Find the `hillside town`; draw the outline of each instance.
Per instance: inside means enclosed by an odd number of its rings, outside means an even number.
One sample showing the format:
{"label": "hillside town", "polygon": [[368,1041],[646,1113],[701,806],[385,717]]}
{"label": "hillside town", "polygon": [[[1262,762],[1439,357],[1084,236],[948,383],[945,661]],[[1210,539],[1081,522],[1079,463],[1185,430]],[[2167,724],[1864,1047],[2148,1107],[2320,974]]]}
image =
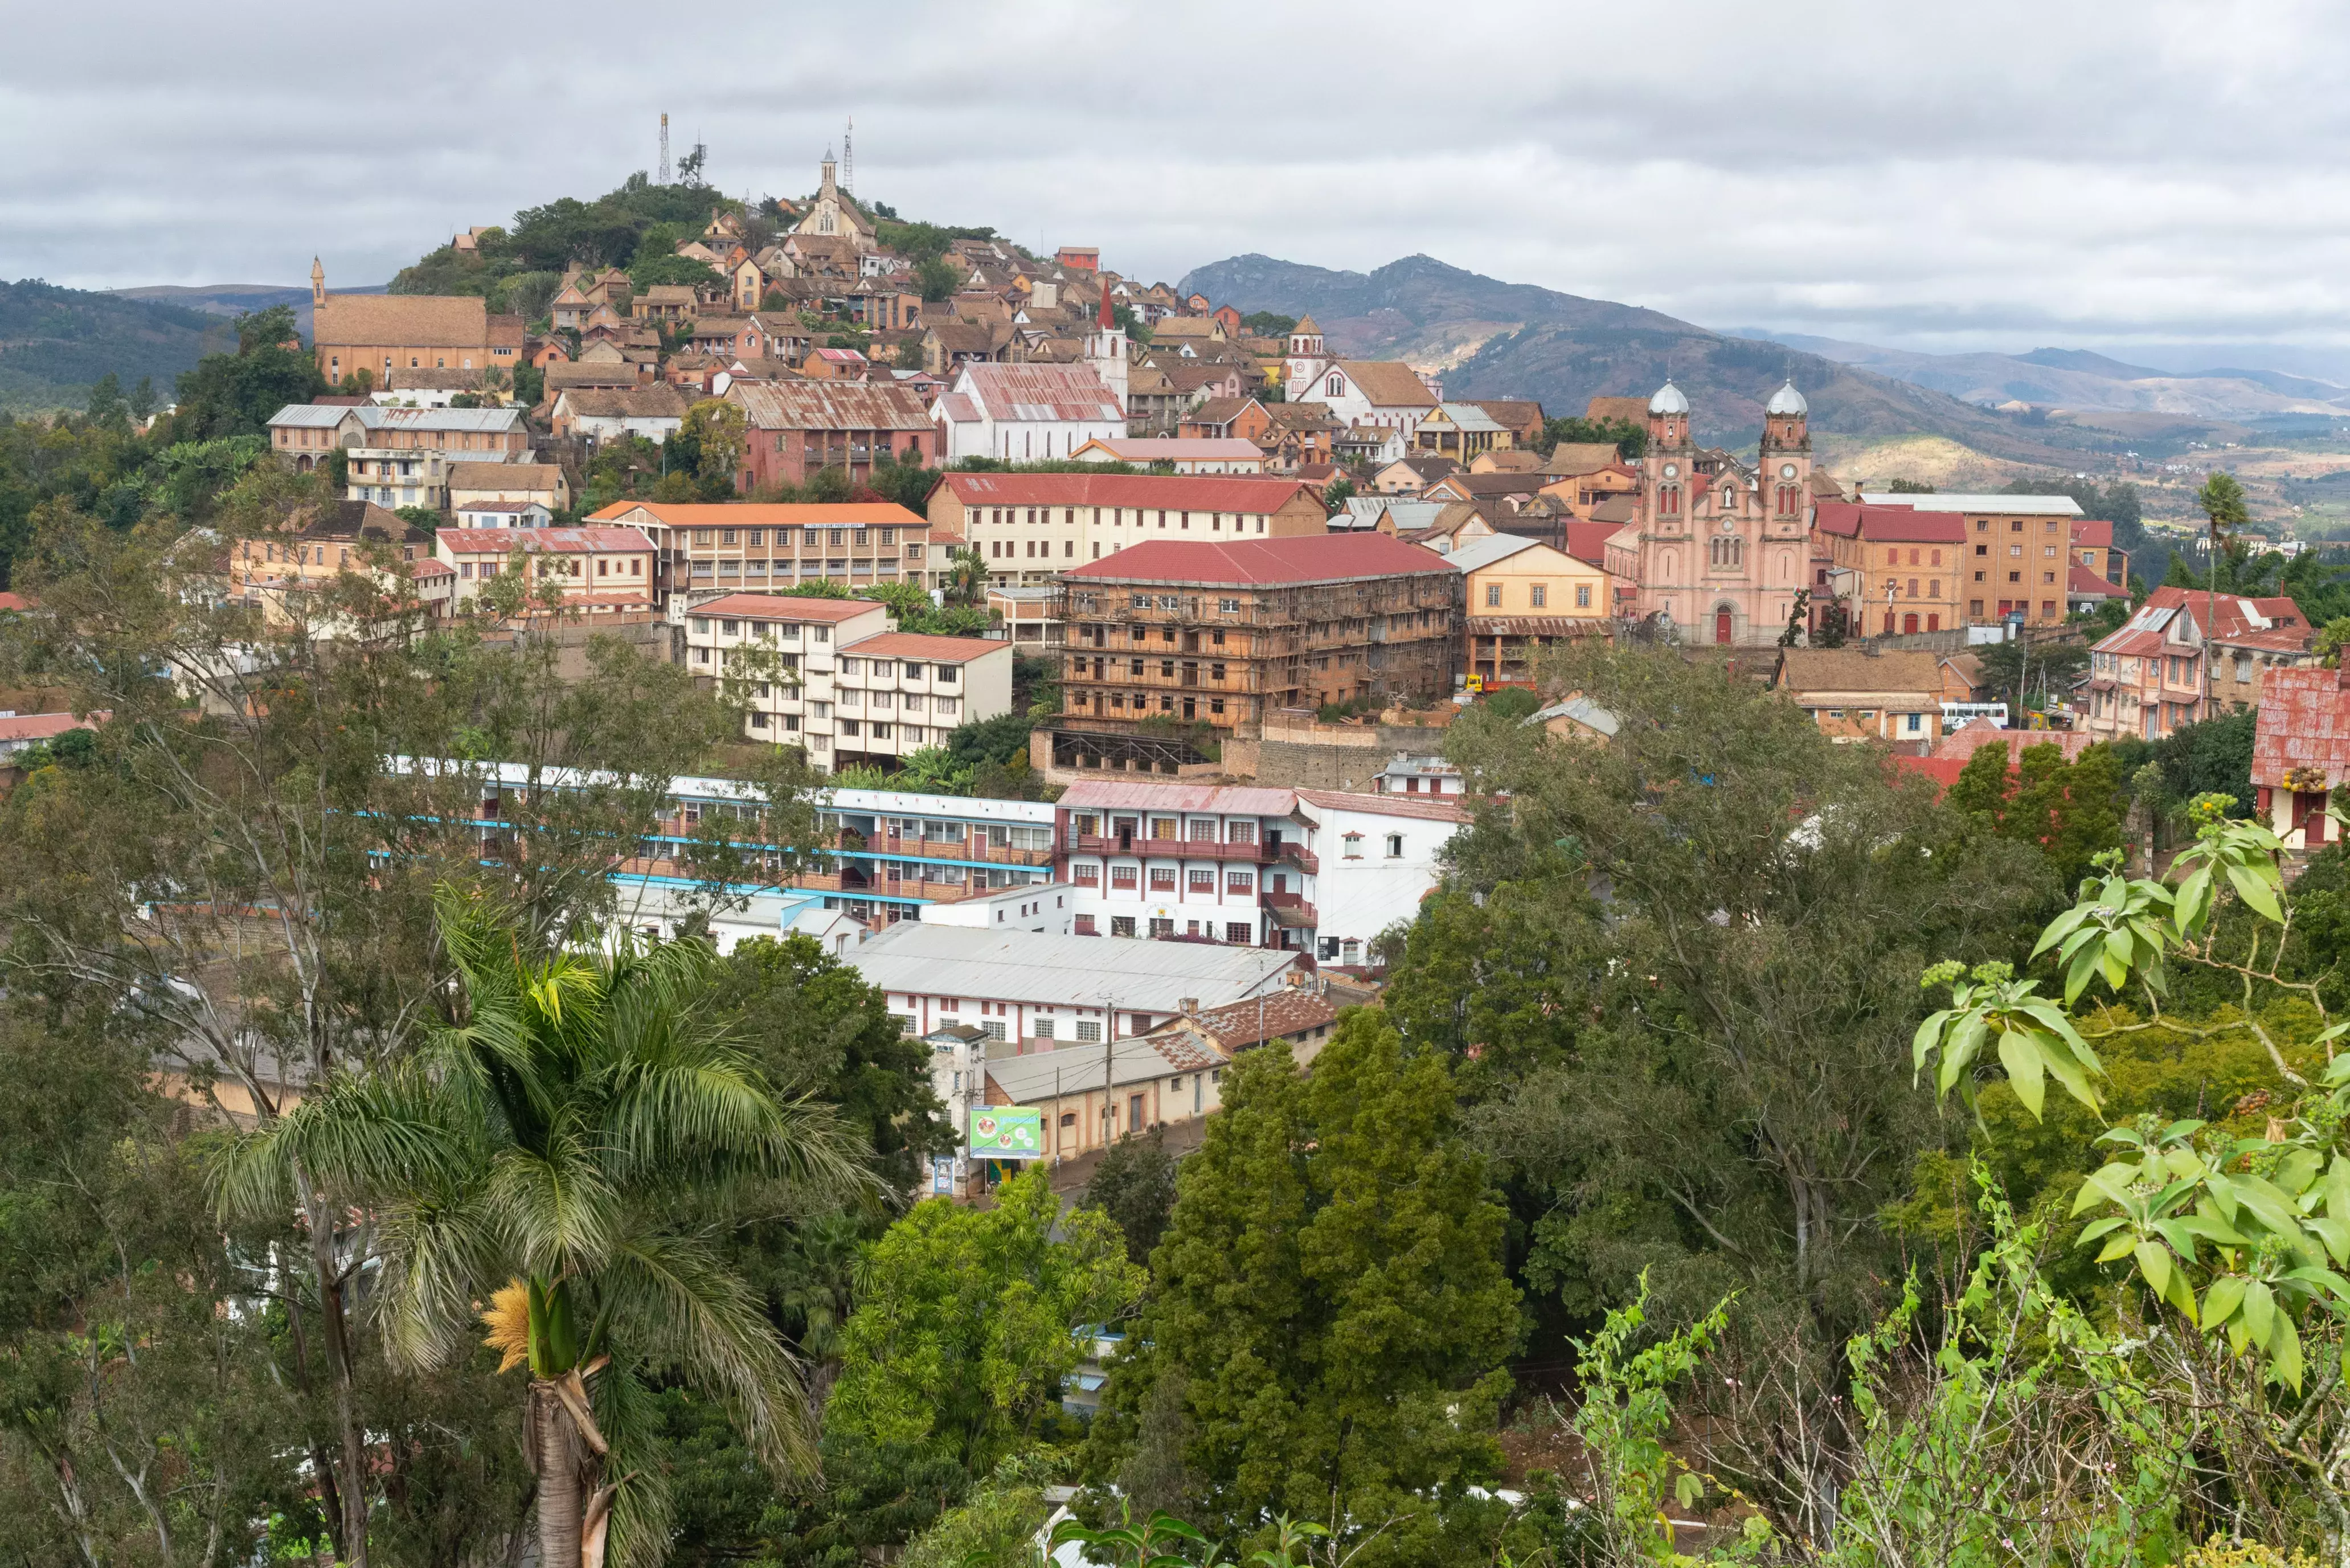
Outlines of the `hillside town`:
{"label": "hillside town", "polygon": [[[1787,364],[1762,365],[1733,418],[1666,378],[1575,400],[1462,396],[1459,366],[1349,356],[1320,322],[1120,273],[1113,249],[905,222],[827,151],[807,196],[735,200],[662,177],[453,234],[378,293],[312,262],[307,305],[260,308],[153,408],[110,392],[43,437],[81,442],[0,558],[0,1208],[84,1262],[15,1324],[0,1499],[37,1496],[85,1562],[579,1563],[1024,1568],[1263,1568],[1905,1562],[2284,1563],[2172,1549],[2260,1533],[2348,1551],[2350,1057],[2339,1054],[2350,862],[2350,587],[2314,552],[2269,550],[2225,470],[2203,475],[2204,538],[2148,560],[2135,489],[2059,472],[1993,491],[1856,476]],[[1964,1551],[1850,1548],[1884,1518],[1997,1517]]]}

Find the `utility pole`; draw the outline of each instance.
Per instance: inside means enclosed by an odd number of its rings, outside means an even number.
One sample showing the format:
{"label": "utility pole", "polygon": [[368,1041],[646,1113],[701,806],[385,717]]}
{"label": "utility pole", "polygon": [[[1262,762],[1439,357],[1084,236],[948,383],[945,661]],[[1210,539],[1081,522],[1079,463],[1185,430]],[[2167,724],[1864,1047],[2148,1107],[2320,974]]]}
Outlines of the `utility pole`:
{"label": "utility pole", "polygon": [[853,114],[847,118],[844,134],[841,175],[841,184],[846,192],[853,198],[855,194],[855,183],[853,145]]}
{"label": "utility pole", "polygon": [[671,170],[669,133],[669,117],[665,111],[660,117],[660,142],[658,184],[665,186],[671,182]]}

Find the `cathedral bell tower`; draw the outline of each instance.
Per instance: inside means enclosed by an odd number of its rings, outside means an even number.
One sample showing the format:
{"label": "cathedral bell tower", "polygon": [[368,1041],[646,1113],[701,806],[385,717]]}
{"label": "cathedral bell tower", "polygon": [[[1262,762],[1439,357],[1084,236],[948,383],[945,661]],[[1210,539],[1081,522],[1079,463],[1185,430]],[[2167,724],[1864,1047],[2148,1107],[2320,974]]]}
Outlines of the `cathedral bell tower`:
{"label": "cathedral bell tower", "polygon": [[1651,531],[1676,531],[1685,526],[1692,507],[1692,486],[1702,487],[1703,480],[1694,474],[1689,434],[1690,404],[1685,395],[1669,379],[1649,400],[1648,414],[1648,445],[1642,461],[1645,521]]}
{"label": "cathedral bell tower", "polygon": [[1096,330],[1087,337],[1087,359],[1115,396],[1122,411],[1129,411],[1128,337],[1116,319],[1107,283],[1103,284]]}
{"label": "cathedral bell tower", "polygon": [[1807,524],[1810,515],[1809,483],[1812,468],[1812,447],[1807,430],[1808,404],[1789,379],[1765,404],[1765,426],[1760,444],[1760,486],[1766,504],[1765,516],[1773,524],[1792,523]]}

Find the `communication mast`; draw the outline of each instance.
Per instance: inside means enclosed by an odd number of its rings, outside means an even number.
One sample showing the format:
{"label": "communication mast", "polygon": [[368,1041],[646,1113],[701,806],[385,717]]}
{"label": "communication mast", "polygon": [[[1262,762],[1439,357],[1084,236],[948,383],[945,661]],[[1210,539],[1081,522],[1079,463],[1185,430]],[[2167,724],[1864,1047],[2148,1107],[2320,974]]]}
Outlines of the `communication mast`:
{"label": "communication mast", "polygon": [[671,161],[669,130],[669,117],[664,111],[660,116],[660,125],[659,184],[664,186],[671,182]]}
{"label": "communication mast", "polygon": [[855,192],[853,146],[853,114],[847,119],[844,135],[841,176],[841,185],[852,198]]}

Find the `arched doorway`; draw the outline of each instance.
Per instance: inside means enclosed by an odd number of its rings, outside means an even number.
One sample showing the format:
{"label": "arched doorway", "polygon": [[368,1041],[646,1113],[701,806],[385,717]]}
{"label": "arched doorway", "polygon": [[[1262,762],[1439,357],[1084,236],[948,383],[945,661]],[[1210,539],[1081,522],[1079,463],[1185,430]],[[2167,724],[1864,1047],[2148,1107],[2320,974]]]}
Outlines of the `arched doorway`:
{"label": "arched doorway", "polygon": [[1718,645],[1729,645],[1733,640],[1734,620],[1734,610],[1731,606],[1718,606],[1714,613],[1714,642]]}

